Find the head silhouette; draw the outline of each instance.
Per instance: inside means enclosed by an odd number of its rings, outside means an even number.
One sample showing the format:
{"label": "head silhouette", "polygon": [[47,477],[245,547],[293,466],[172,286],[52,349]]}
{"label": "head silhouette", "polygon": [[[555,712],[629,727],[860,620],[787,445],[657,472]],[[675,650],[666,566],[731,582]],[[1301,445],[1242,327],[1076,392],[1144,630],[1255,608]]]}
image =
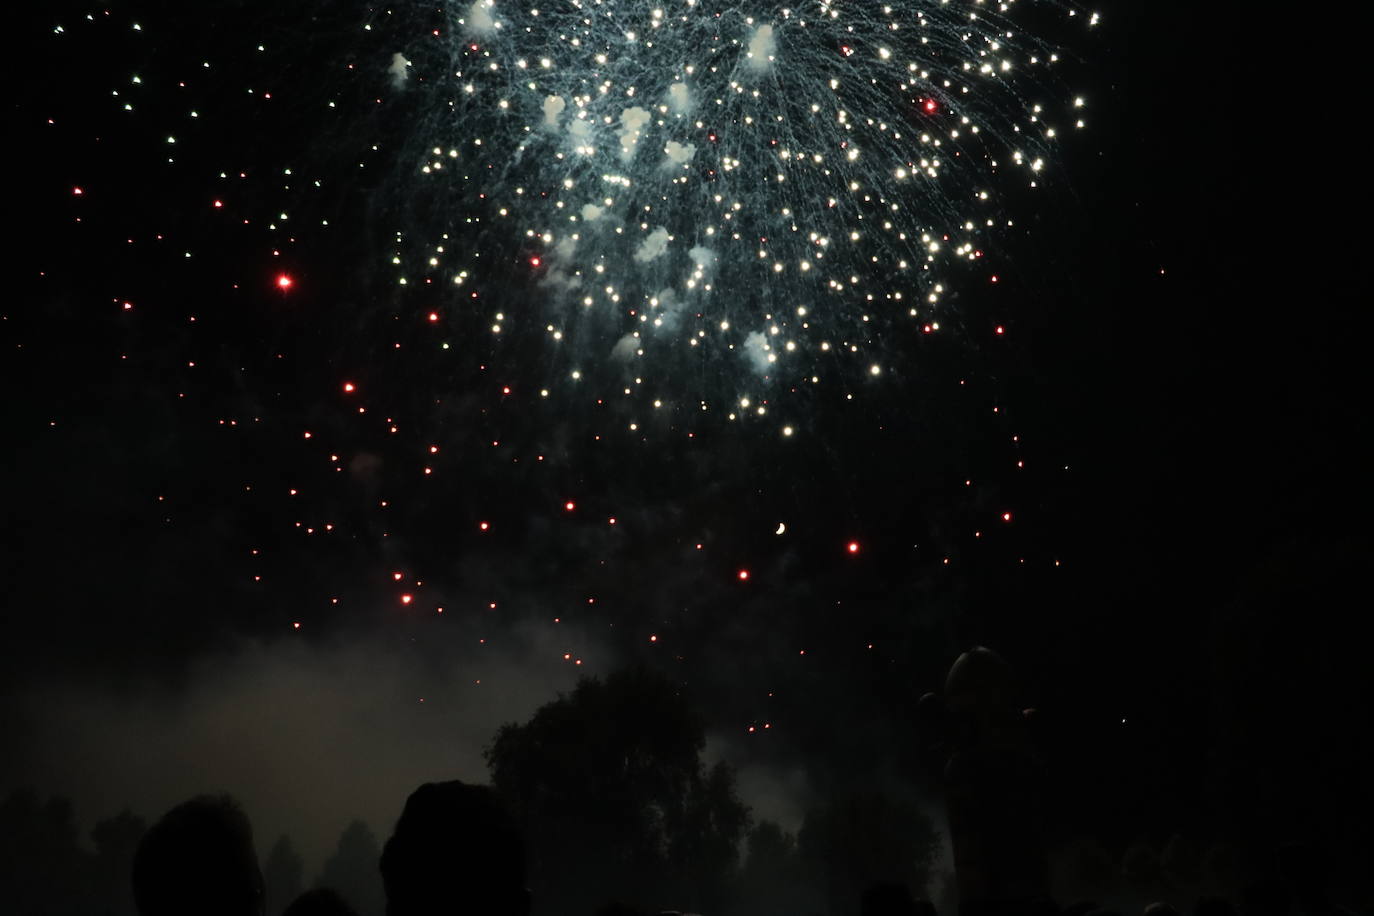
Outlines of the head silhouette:
{"label": "head silhouette", "polygon": [[525,884],[524,842],[516,825],[490,788],[455,781],[422,785],[408,799],[392,836],[386,843],[380,859],[388,916],[527,916],[530,903]]}
{"label": "head silhouette", "polygon": [[191,912],[208,916],[260,916],[263,912],[263,884],[256,857],[249,820],[230,796],[199,796],[172,809],[145,834],[135,853],[132,876],[135,901],[141,916],[182,916]]}

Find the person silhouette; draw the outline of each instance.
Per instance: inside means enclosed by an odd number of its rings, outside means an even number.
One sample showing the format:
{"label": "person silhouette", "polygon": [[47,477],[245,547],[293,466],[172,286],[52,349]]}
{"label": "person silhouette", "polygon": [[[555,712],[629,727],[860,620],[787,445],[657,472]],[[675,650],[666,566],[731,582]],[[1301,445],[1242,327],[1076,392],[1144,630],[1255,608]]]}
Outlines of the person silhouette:
{"label": "person silhouette", "polygon": [[1048,860],[1042,833],[1044,811],[1042,770],[1033,740],[1034,709],[1022,708],[1015,672],[1001,655],[980,645],[961,654],[950,667],[942,694],[926,693],[917,704],[917,724],[932,747],[943,747],[946,755],[944,787],[960,916],[990,916],[1059,913],[1050,896]]}
{"label": "person silhouette", "polygon": [[135,903],[141,916],[184,916],[193,912],[202,916],[264,916],[264,887],[253,843],[251,825],[240,807],[230,796],[198,796],[171,809],[144,835],[135,853],[132,869],[132,880]]}
{"label": "person silhouette", "polygon": [[530,898],[526,885],[524,840],[516,824],[490,788],[455,781],[423,784],[409,796],[392,835],[384,846],[380,864],[389,916],[529,916]]}

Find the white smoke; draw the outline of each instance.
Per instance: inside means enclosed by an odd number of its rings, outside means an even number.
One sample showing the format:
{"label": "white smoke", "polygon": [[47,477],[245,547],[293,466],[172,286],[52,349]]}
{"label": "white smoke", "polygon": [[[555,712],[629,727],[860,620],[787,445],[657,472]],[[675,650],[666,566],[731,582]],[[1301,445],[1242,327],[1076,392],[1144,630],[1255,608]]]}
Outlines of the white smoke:
{"label": "white smoke", "polygon": [[651,119],[650,113],[642,107],[632,106],[623,111],[620,118],[621,126],[618,132],[621,149],[622,160],[628,161],[633,157],[644,127],[648,124]]}
{"label": "white smoke", "polygon": [[669,104],[674,113],[681,115],[687,114],[691,108],[691,99],[690,92],[686,84],[679,82],[671,85],[668,91]]}
{"label": "white smoke", "polygon": [[747,361],[752,369],[761,376],[769,373],[776,358],[764,334],[758,331],[754,331],[747,335],[744,345],[744,350]]}
{"label": "white smoke", "polygon": [[636,251],[634,257],[635,261],[643,263],[659,257],[666,251],[671,238],[666,228],[657,227],[647,236]]}
{"label": "white smoke", "polygon": [[494,15],[495,5],[494,0],[476,0],[468,9],[466,16],[463,21],[470,33],[481,35],[489,34],[500,26]]}
{"label": "white smoke", "polygon": [[619,339],[612,349],[610,356],[614,360],[625,362],[636,356],[639,349],[640,341],[633,333],[627,333]]}
{"label": "white smoke", "polygon": [[776,49],[776,41],[772,25],[762,25],[754,33],[748,45],[747,55],[748,65],[755,70],[762,70],[772,66]]}
{"label": "white smoke", "polygon": [[552,127],[556,127],[562,114],[566,107],[566,101],[560,96],[552,95],[545,98],[543,105],[544,121],[545,126]]}
{"label": "white smoke", "polygon": [[684,165],[690,161],[695,153],[695,144],[683,144],[676,141],[669,141],[666,145],[664,150],[669,164]]}
{"label": "white smoke", "polygon": [[400,51],[393,54],[391,63],[388,69],[392,82],[393,88],[399,89],[408,81],[408,69],[412,64]]}

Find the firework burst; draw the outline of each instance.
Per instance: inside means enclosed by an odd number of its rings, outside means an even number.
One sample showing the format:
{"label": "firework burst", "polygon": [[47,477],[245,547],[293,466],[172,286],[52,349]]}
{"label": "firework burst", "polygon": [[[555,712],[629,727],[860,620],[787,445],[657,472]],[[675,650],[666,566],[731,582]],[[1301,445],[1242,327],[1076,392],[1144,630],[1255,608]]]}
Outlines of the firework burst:
{"label": "firework burst", "polygon": [[[419,96],[420,125],[406,193],[424,198],[423,215],[396,235],[399,283],[444,289],[492,335],[543,335],[547,386],[581,385],[634,406],[722,408],[731,417],[762,414],[774,388],[884,375],[889,341],[939,329],[941,313],[1013,219],[1003,192],[1037,184],[1064,126],[1081,126],[1081,102],[1057,87],[1055,50],[1020,27],[1017,5],[950,0],[893,6],[825,2],[751,9],[708,0],[663,5],[587,0],[528,6],[481,0],[448,10],[452,34],[440,54],[414,62],[397,53],[390,70],[397,89]],[[1032,12],[1076,18],[1072,8],[1043,4]]]}

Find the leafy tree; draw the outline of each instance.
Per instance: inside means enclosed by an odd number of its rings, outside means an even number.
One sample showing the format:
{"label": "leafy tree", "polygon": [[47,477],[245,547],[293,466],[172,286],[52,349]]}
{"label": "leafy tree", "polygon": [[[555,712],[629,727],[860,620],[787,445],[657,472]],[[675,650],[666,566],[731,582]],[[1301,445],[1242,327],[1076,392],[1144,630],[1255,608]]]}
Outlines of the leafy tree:
{"label": "leafy tree", "polygon": [[536,906],[557,904],[558,911],[588,911],[612,898],[681,909],[720,909],[736,871],[739,843],[748,825],[748,811],[738,798],[733,771],[723,763],[705,771],[700,758],[705,742],[702,720],[672,681],[642,668],[580,681],[573,692],[539,708],[528,723],[503,725],[486,755],[495,788],[508,799],[523,822],[531,845]]}
{"label": "leafy tree", "polygon": [[796,838],[775,822],[762,820],[749,832],[746,870],[751,874],[790,877],[798,866]]}
{"label": "leafy tree", "polygon": [[679,866],[678,887],[681,900],[693,904],[694,908],[717,911],[730,894],[739,859],[739,843],[749,825],[749,810],[738,797],[733,770],[723,762],[718,762],[699,779],[693,781],[682,806],[682,824],[668,839],[669,860]]}
{"label": "leafy tree", "polygon": [[325,863],[316,885],[333,889],[351,905],[360,916],[379,916],[385,910],[385,900],[379,872],[380,850],[376,836],[362,820],[354,820],[344,829],[335,852]]}
{"label": "leafy tree", "polygon": [[771,821],[764,820],[759,822],[748,834],[747,852],[739,883],[740,892],[735,911],[753,916],[792,916],[815,909],[818,889],[801,859],[795,836]]}
{"label": "leafy tree", "polygon": [[102,904],[102,911],[110,916],[132,916],[136,912],[131,889],[132,862],[139,843],[147,829],[147,823],[142,818],[127,810],[97,823],[92,830],[91,837],[97,851],[94,867],[94,893]]}
{"label": "leafy tree", "polygon": [[802,859],[823,879],[831,914],[856,913],[863,889],[878,882],[904,883],[916,896],[924,896],[941,842],[931,822],[918,805],[909,800],[873,791],[860,791],[839,796],[807,813],[799,838]]}
{"label": "leafy tree", "polygon": [[94,865],[92,857],[80,847],[72,804],[67,798],[54,797],[44,802],[32,791],[15,791],[0,803],[0,902],[5,912],[26,913],[80,913],[92,909],[92,880]]}
{"label": "leafy tree", "polygon": [[304,862],[288,836],[283,833],[274,844],[263,865],[263,873],[268,913],[279,912],[287,907],[302,891]]}

